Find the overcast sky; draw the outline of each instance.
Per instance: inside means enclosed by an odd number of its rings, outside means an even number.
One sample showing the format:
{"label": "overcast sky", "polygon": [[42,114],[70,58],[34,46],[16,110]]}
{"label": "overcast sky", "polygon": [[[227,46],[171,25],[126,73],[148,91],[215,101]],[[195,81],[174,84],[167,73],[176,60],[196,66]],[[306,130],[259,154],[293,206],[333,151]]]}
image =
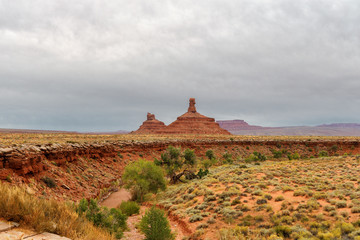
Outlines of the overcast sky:
{"label": "overcast sky", "polygon": [[360,122],[360,0],[201,0],[158,0],[154,1],[86,0],[0,0],[0,128],[20,128],[89,131],[120,130],[136,130],[146,118],[146,112],[154,113],[158,119],[168,124],[187,111],[189,97],[196,97],[198,112],[217,119],[243,119],[251,124],[267,126],[312,125],[337,122]]}

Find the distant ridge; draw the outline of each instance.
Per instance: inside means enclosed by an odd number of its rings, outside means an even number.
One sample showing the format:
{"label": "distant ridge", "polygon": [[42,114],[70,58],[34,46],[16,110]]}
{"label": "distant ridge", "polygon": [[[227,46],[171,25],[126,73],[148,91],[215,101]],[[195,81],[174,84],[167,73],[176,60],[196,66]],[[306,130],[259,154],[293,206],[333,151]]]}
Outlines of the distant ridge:
{"label": "distant ridge", "polygon": [[360,136],[360,124],[356,123],[338,123],[324,124],[316,126],[299,126],[277,127],[264,127],[260,126],[250,125],[243,120],[224,120],[220,121],[217,121],[221,127],[236,135],[254,135],[261,136],[259,135],[268,136]]}
{"label": "distant ridge", "polygon": [[356,123],[333,123],[331,124],[324,124],[316,126],[318,127],[333,127],[348,128],[360,128],[360,124]]}
{"label": "distant ridge", "polygon": [[85,132],[69,131],[51,130],[45,130],[27,129],[12,129],[0,128],[0,133],[42,133],[55,133],[74,134],[86,134],[105,135],[126,134],[130,132],[128,131],[122,130],[107,132]]}
{"label": "distant ridge", "polygon": [[74,133],[74,134],[79,132],[73,131],[69,131],[51,130],[45,130],[27,129],[14,129],[0,128],[0,133]]}
{"label": "distant ridge", "polygon": [[250,125],[246,122],[244,120],[240,120],[236,119],[237,120],[220,120],[216,122],[219,123],[220,127],[221,127],[229,131],[244,130],[251,130],[264,129],[264,127],[252,125]]}
{"label": "distant ridge", "polygon": [[130,132],[128,131],[122,130],[117,130],[119,131],[102,132],[82,132],[78,134],[86,134],[101,135],[112,135],[123,134],[127,134]]}

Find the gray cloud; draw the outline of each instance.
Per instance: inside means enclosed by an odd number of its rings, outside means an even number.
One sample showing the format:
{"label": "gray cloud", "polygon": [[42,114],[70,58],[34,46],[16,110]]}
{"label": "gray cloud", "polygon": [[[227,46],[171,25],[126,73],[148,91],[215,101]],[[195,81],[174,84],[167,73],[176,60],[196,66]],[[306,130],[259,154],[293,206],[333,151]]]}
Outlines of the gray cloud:
{"label": "gray cloud", "polygon": [[158,119],[169,123],[186,110],[188,97],[197,97],[198,112],[220,119],[244,119],[250,123],[268,126],[317,124],[333,122],[360,122],[359,106],[360,72],[360,2],[355,0],[277,1],[259,0],[195,1],[117,1],[83,0],[75,1],[18,0],[14,1],[0,0],[0,127],[75,130],[114,130],[121,129],[134,130],[140,125],[148,111],[155,113]]}

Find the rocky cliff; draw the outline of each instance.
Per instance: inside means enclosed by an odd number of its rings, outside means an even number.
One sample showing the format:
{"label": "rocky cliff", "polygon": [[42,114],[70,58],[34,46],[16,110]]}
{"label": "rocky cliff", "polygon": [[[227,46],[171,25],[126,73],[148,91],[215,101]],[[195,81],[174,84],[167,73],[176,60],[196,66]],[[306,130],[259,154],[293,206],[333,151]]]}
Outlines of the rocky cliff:
{"label": "rocky cliff", "polygon": [[[224,136],[220,138],[164,138],[137,142],[136,138],[119,141],[105,141],[101,143],[72,143],[35,145],[31,144],[27,145],[7,146],[0,148],[0,180],[7,181],[17,185],[24,184],[30,188],[30,192],[46,197],[50,196],[60,199],[70,199],[75,200],[97,196],[103,188],[110,186],[113,181],[120,179],[124,168],[129,162],[142,158],[151,160],[155,157],[159,158],[162,152],[171,145],[184,149],[189,148],[194,150],[197,156],[204,157],[207,150],[212,149],[220,160],[225,152],[230,153],[234,159],[243,159],[248,156],[255,150],[268,156],[272,156],[272,150],[285,150],[292,153],[296,152],[305,157],[316,156],[322,150],[328,151],[329,155],[356,154],[360,154],[360,139],[346,138],[328,138],[324,139],[312,138],[277,138]],[[56,187],[52,188],[46,187],[43,177],[54,179]]]}

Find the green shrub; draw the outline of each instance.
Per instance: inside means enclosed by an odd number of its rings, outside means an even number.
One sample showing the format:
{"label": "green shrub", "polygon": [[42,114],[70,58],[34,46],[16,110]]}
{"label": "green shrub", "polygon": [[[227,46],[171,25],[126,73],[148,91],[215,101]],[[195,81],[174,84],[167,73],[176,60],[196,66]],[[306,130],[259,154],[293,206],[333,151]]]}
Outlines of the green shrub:
{"label": "green shrub", "polygon": [[302,189],[298,189],[294,191],[293,196],[305,196],[306,194],[306,192]]}
{"label": "green shrub", "polygon": [[216,200],[216,196],[214,195],[208,195],[204,197],[204,201],[206,202],[215,201]]}
{"label": "green shrub", "polygon": [[319,152],[319,157],[325,157],[329,156],[328,152],[324,150],[323,150]]}
{"label": "green shrub", "polygon": [[54,179],[47,176],[45,176],[40,179],[50,188],[54,188],[56,187],[56,183]]}
{"label": "green shrub", "polygon": [[175,238],[174,234],[171,231],[169,222],[165,215],[164,211],[153,206],[153,207],[148,210],[142,218],[139,225],[140,230],[145,234],[146,238],[146,240],[171,240]]}
{"label": "green shrub", "polygon": [[329,212],[335,210],[335,207],[330,205],[325,205],[324,208],[325,211]]}
{"label": "green shrub", "polygon": [[202,223],[198,225],[196,229],[199,230],[197,229],[207,228],[210,226],[206,223]]}
{"label": "green shrub", "polygon": [[80,216],[84,215],[89,221],[93,222],[95,226],[101,227],[114,234],[117,239],[122,238],[123,232],[126,228],[126,224],[127,216],[121,213],[120,209],[111,208],[110,210],[105,207],[102,208],[98,206],[96,200],[92,199],[88,202],[86,199],[82,199],[79,204],[76,210]]}
{"label": "green shrub", "polygon": [[277,151],[276,150],[272,150],[273,156],[273,157],[279,159],[277,158],[281,158],[283,154],[281,150]]}
{"label": "green shrub", "polygon": [[197,174],[196,174],[199,179],[203,178],[204,176],[208,175],[209,171],[208,169],[202,170],[204,169],[200,168]]}
{"label": "green shrub", "polygon": [[268,200],[271,200],[272,198],[273,197],[269,194],[265,194],[264,197],[265,198]]}
{"label": "green shrub", "polygon": [[210,217],[207,221],[208,224],[213,224],[217,221],[213,218],[215,217]]}
{"label": "green shrub", "polygon": [[259,199],[255,202],[260,205],[262,204],[266,204],[267,202],[268,201],[264,198],[260,199]]}
{"label": "green shrub", "polygon": [[207,150],[206,153],[206,155],[210,161],[211,160],[215,158],[215,156],[213,150]]}
{"label": "green shrub", "polygon": [[353,207],[351,210],[352,213],[360,213],[360,208],[358,205],[357,207]]}
{"label": "green shrub", "polygon": [[347,206],[347,205],[346,201],[337,201],[335,204],[336,208],[346,208]]}
{"label": "green shrub", "polygon": [[284,199],[284,197],[280,195],[281,196],[277,196],[275,199],[276,202],[281,201],[285,200]]}
{"label": "green shrub", "polygon": [[237,204],[241,203],[240,199],[239,198],[235,198],[231,203],[231,206],[237,205]]}
{"label": "green shrub", "polygon": [[279,226],[274,227],[274,230],[277,234],[278,235],[282,237],[289,238],[292,232],[292,231],[290,226],[283,225],[279,225]]}
{"label": "green shrub", "polygon": [[257,152],[253,152],[253,153],[249,155],[250,156],[246,158],[245,161],[247,163],[262,161],[265,161],[266,160],[266,156],[261,154],[262,153]]}
{"label": "green shrub", "polygon": [[355,230],[354,226],[351,223],[341,222],[337,224],[337,228],[338,227],[340,228],[342,233],[345,234],[346,234],[350,233]]}
{"label": "green shrub", "polygon": [[130,201],[123,201],[120,205],[119,207],[122,213],[126,214],[127,216],[131,216],[135,214],[139,214],[140,207],[136,202]]}
{"label": "green shrub", "polygon": [[190,223],[200,221],[204,218],[200,215],[196,214],[195,214],[193,215],[189,218],[189,222],[192,222]]}
{"label": "green shrub", "polygon": [[287,156],[290,161],[291,160],[296,160],[300,159],[300,155],[296,152],[297,153],[289,154]]}
{"label": "green shrub", "polygon": [[226,164],[232,164],[233,162],[232,154],[231,154],[227,152],[223,154],[223,159],[224,159],[223,163]]}

